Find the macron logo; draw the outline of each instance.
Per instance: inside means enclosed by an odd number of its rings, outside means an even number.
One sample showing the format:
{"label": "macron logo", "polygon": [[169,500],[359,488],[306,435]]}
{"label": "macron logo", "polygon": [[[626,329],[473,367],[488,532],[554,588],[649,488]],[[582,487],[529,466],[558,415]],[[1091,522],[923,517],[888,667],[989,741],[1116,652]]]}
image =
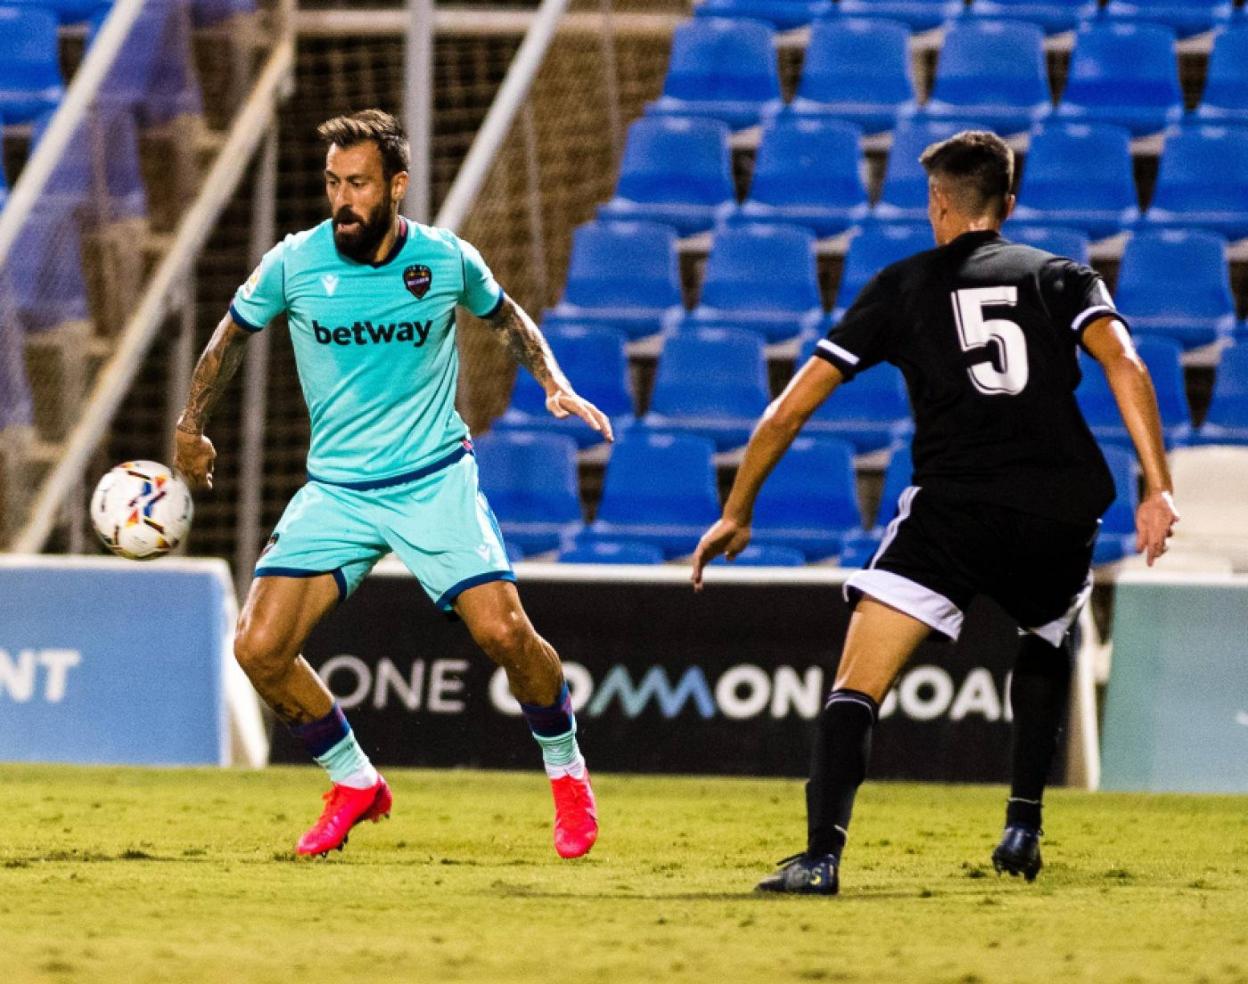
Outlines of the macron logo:
{"label": "macron logo", "polygon": [[321,275],[321,281],[328,296],[333,296],[339,283],[339,279],[337,275],[331,274]]}
{"label": "macron logo", "polygon": [[339,326],[331,328],[314,319],[312,325],[314,339],[321,345],[362,345],[372,343],[409,343],[416,347],[421,347],[426,343],[433,324],[431,320],[423,322],[398,322],[374,324],[370,321],[357,321],[351,326]]}

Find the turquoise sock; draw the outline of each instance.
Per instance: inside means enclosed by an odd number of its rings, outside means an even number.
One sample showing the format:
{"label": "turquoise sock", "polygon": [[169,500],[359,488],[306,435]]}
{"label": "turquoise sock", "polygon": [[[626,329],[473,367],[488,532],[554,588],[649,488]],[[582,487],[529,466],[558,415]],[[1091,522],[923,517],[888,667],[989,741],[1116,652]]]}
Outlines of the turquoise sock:
{"label": "turquoise sock", "polygon": [[541,748],[544,764],[561,768],[569,766],[576,762],[580,757],[580,753],[576,738],[575,728],[563,734],[555,736],[546,736],[535,734],[533,736]]}
{"label": "turquoise sock", "polygon": [[316,762],[326,769],[333,783],[365,788],[376,783],[377,773],[356,739],[353,731],[348,731],[347,735],[338,742],[324,754],[315,758]]}

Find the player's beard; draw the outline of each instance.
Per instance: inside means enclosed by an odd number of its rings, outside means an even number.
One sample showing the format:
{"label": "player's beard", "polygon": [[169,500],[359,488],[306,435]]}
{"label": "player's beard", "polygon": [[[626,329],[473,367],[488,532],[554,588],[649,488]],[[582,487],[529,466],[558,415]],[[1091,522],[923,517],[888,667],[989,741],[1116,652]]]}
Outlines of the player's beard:
{"label": "player's beard", "polygon": [[[377,249],[391,227],[393,220],[393,201],[388,197],[365,218],[344,205],[333,217],[333,235],[336,248],[344,256],[357,262],[366,263],[374,261]],[[349,233],[340,227],[344,223],[359,223]]]}

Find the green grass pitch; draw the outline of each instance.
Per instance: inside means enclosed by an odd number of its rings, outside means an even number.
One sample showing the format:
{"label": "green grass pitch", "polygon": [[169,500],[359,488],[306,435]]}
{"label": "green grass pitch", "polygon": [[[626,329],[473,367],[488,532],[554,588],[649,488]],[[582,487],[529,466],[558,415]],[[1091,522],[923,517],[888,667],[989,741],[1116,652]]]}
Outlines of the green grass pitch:
{"label": "green grass pitch", "polygon": [[261,772],[0,766],[0,980],[7,982],[393,982],[766,982],[1248,982],[1248,798],[1108,795],[1055,791],[1048,804],[1045,870],[1033,886],[993,874],[988,859],[1000,826],[1002,788],[869,783],[860,797],[839,899],[758,897],[750,889],[775,860],[802,845],[801,784],[790,781],[602,776],[596,780],[604,832],[589,858],[562,863],[550,847],[548,790],[542,774],[390,771],[397,809],[390,821],[357,828],[346,851],[327,860],[295,860],[292,843],[318,811],[323,776],[313,769],[276,768]]}

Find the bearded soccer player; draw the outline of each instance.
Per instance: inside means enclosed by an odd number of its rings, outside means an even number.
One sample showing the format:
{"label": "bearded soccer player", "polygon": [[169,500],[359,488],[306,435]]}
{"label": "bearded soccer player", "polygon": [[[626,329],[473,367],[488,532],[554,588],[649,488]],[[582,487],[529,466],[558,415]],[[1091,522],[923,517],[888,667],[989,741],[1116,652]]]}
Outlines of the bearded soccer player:
{"label": "bearded soccer player", "polygon": [[312,426],[306,484],[291,499],[257,565],[235,638],[235,656],[260,694],[330,776],[323,814],[298,842],[297,853],[317,856],[344,844],[353,825],[390,814],[393,795],[358,743],[339,704],[299,652],[317,621],[353,591],[381,556],[393,551],[413,573],[436,606],[461,617],[475,641],[504,671],[545,761],[555,800],[554,841],[563,858],[585,855],[598,837],[596,808],[559,656],[532,628],[520,601],[497,523],[478,487],[478,474],[468,430],[454,407],[458,364],[454,310],[459,304],[486,321],[545,389],[547,410],[560,419],[573,413],[611,441],[609,419],[574,391],[530,317],[499,287],[478,251],[448,230],[419,225],[397,214],[408,183],[409,144],[395,118],[375,109],[327,120],[317,131],[328,146],[324,176],[331,218],[276,245],[237,293],[196,367],[187,404],[176,426],[176,467],[196,488],[210,488],[215,452],[203,426],[239,363],[246,339],[285,312]]}
{"label": "bearded soccer player", "polygon": [[1075,401],[1080,345],[1102,365],[1138,455],[1147,487],[1136,515],[1137,547],[1154,563],[1177,521],[1152,382],[1100,276],[1084,265],[1002,239],[999,228],[1012,209],[1013,152],[992,133],[969,130],[928,148],[920,158],[929,176],[929,215],[938,247],[885,268],[868,285],[756,426],[720,520],[704,535],[694,556],[693,581],[700,588],[703,566],[719,553],[733,557],[748,545],[753,504],[766,477],[814,410],[841,384],[882,360],[898,365],[905,376],[915,419],[913,484],[900,497],[897,513],[869,565],[848,578],[844,593],[854,607],[833,689],[819,717],[807,789],[808,845],[757,887],[763,891],[835,895],[854,798],[865,775],[879,704],[916,647],[932,632],[957,640],[965,609],[978,593],[993,597],[1024,629],[1009,691],[1014,711],[1013,775],[1004,834],[992,857],[997,870],[1034,878],[1040,867],[1041,802],[1066,703],[1072,662],[1071,626],[1091,590],[1090,564],[1100,516],[1115,496],[1111,475]]}

